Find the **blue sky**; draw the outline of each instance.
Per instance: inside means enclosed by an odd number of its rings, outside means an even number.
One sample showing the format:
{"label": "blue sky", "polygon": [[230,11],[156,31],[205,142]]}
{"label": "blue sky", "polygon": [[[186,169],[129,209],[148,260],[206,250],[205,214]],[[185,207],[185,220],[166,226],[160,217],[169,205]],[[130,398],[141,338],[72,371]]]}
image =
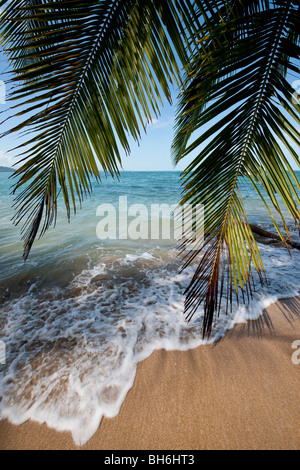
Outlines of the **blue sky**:
{"label": "blue sky", "polygon": [[[161,115],[158,119],[154,118],[152,122],[147,129],[147,134],[142,135],[142,139],[139,146],[135,141],[131,141],[131,154],[128,158],[124,152],[123,165],[124,171],[164,171],[183,170],[188,162],[175,168],[172,162],[171,153],[171,148],[174,132],[177,90],[173,90],[174,103],[171,107],[167,101],[165,101],[161,110]],[[8,152],[21,142],[20,137],[14,134],[1,139],[0,144],[0,166],[12,166],[17,160],[18,151]],[[0,53],[0,80],[7,83],[8,77],[7,73],[8,65],[5,56]],[[9,108],[9,102],[4,105],[0,103],[0,122],[5,118]],[[1,125],[1,132],[6,131],[12,124],[17,122],[15,119]],[[6,84],[7,93],[10,87]]]}
{"label": "blue sky", "polygon": [[[173,90],[173,97],[174,103],[172,107],[166,101],[161,110],[161,116],[157,119],[153,119],[152,123],[148,126],[147,134],[142,136],[142,139],[139,145],[133,141],[131,143],[131,156],[126,156],[124,151],[123,164],[124,171],[182,171],[187,167],[193,156],[186,159],[179,165],[175,169],[172,162],[171,153],[171,147],[174,134],[174,130],[176,106],[177,90]],[[0,166],[11,166],[18,161],[18,151],[8,152],[23,141],[15,134],[0,139]],[[7,73],[8,67],[6,59],[0,50],[0,80],[7,83],[8,77]],[[0,122],[4,119],[9,108],[9,103],[3,104],[0,103]],[[0,133],[6,131],[17,120],[13,120],[1,125]],[[290,78],[291,83],[296,80],[294,76]],[[295,163],[291,161],[293,168],[297,169]],[[300,82],[297,82],[298,88],[300,90]],[[7,92],[9,91],[7,85]]]}
{"label": "blue sky", "polygon": [[132,152],[130,156],[123,159],[124,169],[130,171],[162,171],[183,170],[186,164],[182,164],[175,168],[172,162],[171,153],[171,147],[174,135],[175,115],[176,106],[175,101],[172,107],[168,103],[164,103],[159,119],[154,119],[147,129],[147,134],[142,136],[141,144],[138,146],[134,141],[131,146]]}
{"label": "blue sky", "polygon": [[[182,171],[188,164],[190,159],[175,168],[172,162],[171,153],[171,149],[174,133],[173,129],[175,119],[177,91],[174,90],[174,103],[171,107],[167,101],[161,110],[161,115],[159,119],[153,119],[153,122],[148,127],[146,135],[142,135],[142,139],[139,146],[133,140],[131,146],[131,156],[126,156],[124,152],[123,165],[124,171]],[[0,140],[0,166],[12,166],[17,160],[17,151],[8,153],[8,151],[20,143],[16,135]],[[0,48],[0,80],[6,81],[8,77],[4,74],[8,69],[8,64]],[[1,126],[0,133],[9,128],[8,123]],[[8,109],[8,105],[5,106],[0,103],[0,112]],[[2,121],[0,113],[0,122]]]}

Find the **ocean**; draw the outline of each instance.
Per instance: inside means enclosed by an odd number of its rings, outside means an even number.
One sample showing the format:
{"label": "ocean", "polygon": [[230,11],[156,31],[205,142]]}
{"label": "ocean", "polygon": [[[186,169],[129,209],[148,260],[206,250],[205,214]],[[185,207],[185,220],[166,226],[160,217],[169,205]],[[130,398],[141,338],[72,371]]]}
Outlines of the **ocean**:
{"label": "ocean", "polygon": [[[268,278],[268,286],[261,287],[258,282],[252,301],[247,306],[234,304],[232,314],[226,315],[223,309],[209,341],[203,341],[201,334],[201,308],[189,324],[184,317],[184,292],[195,270],[195,265],[181,273],[181,262],[175,239],[151,237],[145,221],[153,205],[165,205],[171,207],[180,201],[182,189],[179,172],[133,173],[121,174],[120,181],[103,178],[101,185],[94,184],[92,196],[86,200],[68,224],[63,206],[59,206],[57,226],[36,242],[27,263],[22,260],[22,246],[19,228],[12,225],[13,199],[9,189],[12,183],[7,173],[0,173],[0,350],[3,363],[0,367],[0,419],[8,419],[14,424],[19,425],[30,419],[60,431],[70,431],[77,446],[86,443],[97,430],[103,417],[116,417],[135,379],[137,364],[151,355],[155,349],[186,350],[217,341],[236,324],[259,318],[265,308],[280,298],[298,295],[300,286],[300,253],[293,249],[293,257],[283,248],[260,244],[261,252]],[[241,188],[250,221],[268,230],[272,226],[263,205],[249,184],[243,181]],[[132,214],[128,220],[120,216],[119,205],[125,202]],[[120,236],[129,225],[132,237]],[[110,230],[108,240],[98,234],[105,232],[105,228]],[[103,222],[106,212],[111,215],[106,226]],[[140,239],[137,234],[143,230],[146,237]],[[165,232],[169,225],[165,219]]]}

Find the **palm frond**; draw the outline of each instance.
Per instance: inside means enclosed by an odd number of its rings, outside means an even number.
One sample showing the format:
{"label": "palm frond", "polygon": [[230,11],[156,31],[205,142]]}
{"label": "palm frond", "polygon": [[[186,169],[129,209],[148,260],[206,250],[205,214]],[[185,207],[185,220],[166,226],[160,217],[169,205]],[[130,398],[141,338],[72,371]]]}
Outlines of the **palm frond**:
{"label": "palm frond", "polygon": [[1,17],[1,38],[15,73],[14,82],[22,82],[9,98],[20,101],[27,110],[16,113],[25,120],[9,132],[27,131],[33,137],[25,143],[22,158],[22,167],[14,173],[18,180],[15,186],[15,192],[24,189],[17,194],[15,224],[23,223],[24,258],[27,258],[38,233],[42,236],[56,220],[58,192],[62,192],[69,219],[72,208],[76,211],[76,199],[80,202],[92,190],[91,175],[100,180],[99,166],[107,173],[118,177],[121,161],[121,148],[130,153],[129,137],[138,141],[148,121],[159,114],[163,95],[171,102],[170,85],[180,81],[180,66],[177,58],[185,65],[189,33],[197,24],[193,2],[186,1],[126,0],[94,0],[87,2],[71,0],[25,0],[8,2],[1,0],[0,5],[6,7]]}
{"label": "palm frond", "polygon": [[[205,242],[198,246],[197,254],[201,255],[199,267],[187,291],[186,310],[188,318],[192,317],[203,302],[204,306],[204,335],[210,335],[215,316],[219,311],[222,300],[227,298],[227,309],[232,301],[233,293],[244,300],[250,295],[253,278],[252,266],[257,270],[261,282],[264,282],[265,274],[260,254],[251,229],[239,190],[241,178],[248,178],[265,203],[283,243],[290,236],[281,209],[282,202],[297,226],[300,222],[299,199],[300,184],[289,162],[288,153],[299,166],[299,157],[288,139],[299,145],[299,109],[293,105],[292,98],[293,90],[286,77],[287,72],[299,73],[297,62],[300,56],[299,39],[299,2],[282,0],[273,2],[271,7],[265,2],[259,2],[258,9],[252,1],[251,12],[246,8],[239,14],[235,14],[234,9],[217,21],[211,16],[206,22],[201,54],[191,61],[190,74],[186,77],[185,88],[181,97],[173,150],[176,163],[193,152],[198,153],[183,174],[184,194],[182,203],[205,204]],[[276,222],[272,211],[280,215],[284,229]],[[193,251],[187,258],[186,266],[196,257]],[[184,248],[190,247],[188,241]]]}

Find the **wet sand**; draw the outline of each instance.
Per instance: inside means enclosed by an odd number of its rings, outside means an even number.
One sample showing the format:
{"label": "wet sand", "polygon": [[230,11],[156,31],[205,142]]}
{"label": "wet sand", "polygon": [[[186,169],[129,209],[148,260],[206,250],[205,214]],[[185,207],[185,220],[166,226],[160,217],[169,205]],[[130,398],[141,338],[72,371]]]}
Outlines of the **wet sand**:
{"label": "wet sand", "polygon": [[[293,343],[300,340],[300,298],[281,301],[269,308],[260,320],[237,326],[218,343],[186,352],[175,352],[157,351],[148,359],[139,365],[135,382],[122,407],[120,414],[115,419],[103,419],[97,434],[80,450],[194,450],[213,449],[268,450],[300,449],[300,365],[292,363],[292,355],[300,357],[292,347]],[[12,425],[4,420],[0,424],[0,450],[77,450],[70,433],[59,433],[43,425],[30,422],[18,427]]]}

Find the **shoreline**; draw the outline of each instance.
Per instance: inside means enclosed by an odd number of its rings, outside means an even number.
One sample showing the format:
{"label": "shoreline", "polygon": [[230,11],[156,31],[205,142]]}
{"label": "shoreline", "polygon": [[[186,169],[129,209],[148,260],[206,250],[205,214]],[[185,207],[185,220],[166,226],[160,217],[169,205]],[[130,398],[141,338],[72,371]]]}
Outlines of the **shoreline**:
{"label": "shoreline", "polygon": [[15,426],[6,421],[0,421],[0,450],[192,450],[285,450],[300,449],[300,414],[299,403],[300,365],[292,363],[293,343],[300,340],[300,297],[279,301],[267,309],[260,319],[236,326],[225,335],[219,342],[183,352],[177,351],[167,352],[163,350],[155,351],[150,358],[139,364],[134,385],[128,394],[117,417],[112,419],[104,418],[96,434],[84,447],[76,447],[70,433],[58,433],[44,425],[28,422],[21,426]]}

